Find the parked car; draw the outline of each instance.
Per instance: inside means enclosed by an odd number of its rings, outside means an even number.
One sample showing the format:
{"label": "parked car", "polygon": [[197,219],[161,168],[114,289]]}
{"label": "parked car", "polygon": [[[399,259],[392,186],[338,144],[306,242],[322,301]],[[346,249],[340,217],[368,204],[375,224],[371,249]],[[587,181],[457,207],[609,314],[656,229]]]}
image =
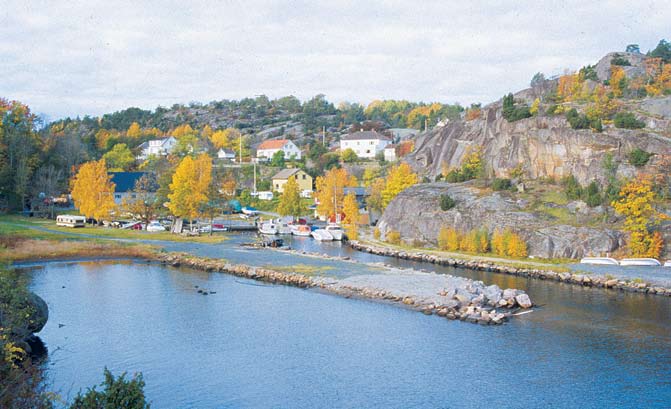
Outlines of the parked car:
{"label": "parked car", "polygon": [[158,221],[153,220],[155,221],[152,221],[147,225],[146,230],[149,232],[159,232],[166,231],[165,227]]}

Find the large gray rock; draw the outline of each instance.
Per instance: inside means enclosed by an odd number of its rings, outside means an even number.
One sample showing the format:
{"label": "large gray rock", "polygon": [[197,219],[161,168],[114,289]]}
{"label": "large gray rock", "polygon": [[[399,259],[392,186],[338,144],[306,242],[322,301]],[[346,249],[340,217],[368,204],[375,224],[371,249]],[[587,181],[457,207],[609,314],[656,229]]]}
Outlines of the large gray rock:
{"label": "large gray rock", "polygon": [[[22,323],[18,325],[14,325],[14,334],[21,339],[27,339],[35,333],[39,332],[43,328],[47,321],[49,316],[48,307],[45,301],[40,297],[31,292],[27,300],[27,304],[31,307],[31,314],[24,319]],[[1,309],[0,312],[0,327],[3,327],[3,314]]]}
{"label": "large gray rock", "polygon": [[[523,208],[524,203],[520,203],[498,192],[485,193],[468,182],[457,184],[439,182],[428,184],[418,184],[402,192],[389,204],[379,222],[378,227],[383,235],[392,230],[400,232],[402,239],[409,242],[416,240],[436,246],[440,227],[453,227],[462,231],[485,227],[489,232],[509,228],[523,236],[527,243],[529,255],[545,258],[580,258],[586,255],[596,255],[614,251],[625,243],[621,232],[608,229],[599,229],[590,227],[556,224],[544,214],[536,214]],[[455,200],[457,206],[447,211],[441,211],[439,203],[441,194],[447,194]]]}

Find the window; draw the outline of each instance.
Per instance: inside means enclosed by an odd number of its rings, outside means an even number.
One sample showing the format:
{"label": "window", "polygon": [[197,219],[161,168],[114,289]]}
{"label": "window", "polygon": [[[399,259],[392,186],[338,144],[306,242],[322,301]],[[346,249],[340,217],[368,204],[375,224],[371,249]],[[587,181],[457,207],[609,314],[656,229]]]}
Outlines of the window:
{"label": "window", "polygon": [[121,199],[121,194],[115,194],[115,199]]}
{"label": "window", "polygon": [[374,141],[370,141],[370,145],[374,145]]}
{"label": "window", "polygon": [[302,176],[303,181],[304,180],[306,180],[306,176],[304,173]]}
{"label": "window", "polygon": [[369,154],[370,154],[370,150],[366,150],[366,153]]}

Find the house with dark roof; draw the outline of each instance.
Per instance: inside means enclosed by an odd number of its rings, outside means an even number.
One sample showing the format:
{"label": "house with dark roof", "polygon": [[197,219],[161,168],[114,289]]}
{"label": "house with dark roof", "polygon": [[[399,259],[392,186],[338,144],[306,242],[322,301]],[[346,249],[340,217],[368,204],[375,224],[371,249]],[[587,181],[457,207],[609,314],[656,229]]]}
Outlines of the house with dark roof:
{"label": "house with dark roof", "polygon": [[276,174],[272,178],[272,187],[274,191],[281,193],[284,191],[284,186],[290,179],[294,178],[299,186],[301,193],[308,191],[312,192],[313,178],[300,168],[287,168],[289,169],[284,169]]}
{"label": "house with dark roof", "polygon": [[108,173],[111,177],[111,181],[115,184],[114,198],[115,204],[120,205],[127,198],[133,199],[137,196],[134,191],[137,183],[144,175],[149,179],[147,186],[150,194],[155,195],[156,190],[158,189],[158,185],[156,182],[154,174],[146,172],[110,172]]}
{"label": "house with dark roof", "polygon": [[217,153],[217,158],[223,160],[230,161],[234,161],[236,156],[234,151],[229,149],[221,148]]}
{"label": "house with dark roof", "polygon": [[301,151],[291,140],[285,139],[279,139],[277,140],[268,140],[261,143],[257,148],[257,158],[271,159],[276,152],[283,151],[285,159],[296,158],[294,159],[301,160]]}
{"label": "house with dark roof", "polygon": [[137,157],[138,160],[146,160],[150,155],[161,156],[165,156],[172,152],[176,145],[177,141],[174,137],[170,136],[169,137],[155,140],[150,140],[143,143],[138,147],[140,153]]}
{"label": "house with dark roof", "polygon": [[386,146],[391,143],[390,138],[375,131],[365,131],[361,130],[341,137],[340,142],[340,148],[341,152],[347,149],[352,149],[359,158],[375,158],[378,153],[383,151]]}

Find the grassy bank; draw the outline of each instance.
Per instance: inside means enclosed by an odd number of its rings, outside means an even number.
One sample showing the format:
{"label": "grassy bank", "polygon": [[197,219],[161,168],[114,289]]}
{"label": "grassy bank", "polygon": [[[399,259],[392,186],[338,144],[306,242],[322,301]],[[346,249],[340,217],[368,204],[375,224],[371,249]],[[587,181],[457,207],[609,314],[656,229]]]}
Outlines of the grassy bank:
{"label": "grassy bank", "polygon": [[211,236],[206,234],[201,236],[191,237],[187,237],[166,232],[153,232],[108,228],[88,225],[84,228],[72,228],[57,226],[54,220],[30,218],[13,215],[0,216],[0,235],[11,234],[19,235],[23,237],[46,239],[54,238],[58,238],[62,239],[64,234],[75,238],[79,238],[83,240],[92,239],[88,236],[95,236],[94,239],[98,238],[144,240],[153,240],[183,242],[214,243],[218,243],[227,240],[225,236],[215,234]]}

